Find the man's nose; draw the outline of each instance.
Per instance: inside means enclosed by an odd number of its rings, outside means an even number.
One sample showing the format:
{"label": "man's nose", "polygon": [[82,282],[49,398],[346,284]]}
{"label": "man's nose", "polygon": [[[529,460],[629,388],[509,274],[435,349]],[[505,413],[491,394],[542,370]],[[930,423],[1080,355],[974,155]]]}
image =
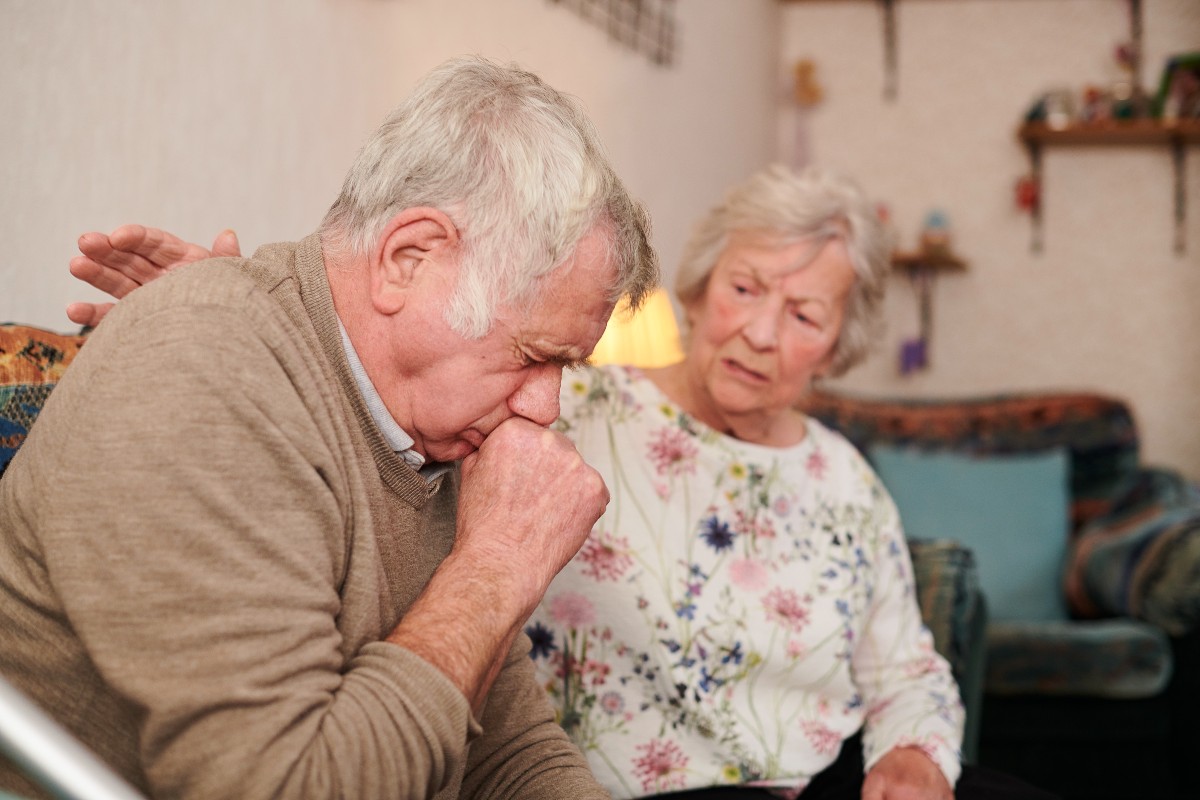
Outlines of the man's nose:
{"label": "man's nose", "polygon": [[560,410],[559,404],[562,366],[551,364],[540,364],[530,368],[530,375],[510,398],[509,406],[513,413],[543,426],[549,426],[558,418]]}

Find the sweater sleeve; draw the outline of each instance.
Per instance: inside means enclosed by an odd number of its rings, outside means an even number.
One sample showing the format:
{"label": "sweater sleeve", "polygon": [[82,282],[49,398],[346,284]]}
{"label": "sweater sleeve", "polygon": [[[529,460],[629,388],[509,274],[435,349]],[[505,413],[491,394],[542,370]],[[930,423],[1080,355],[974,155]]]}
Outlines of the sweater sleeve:
{"label": "sweater sleeve", "polygon": [[337,626],[342,585],[355,574],[347,542],[355,530],[345,454],[334,445],[338,396],[321,382],[285,324],[264,310],[258,318],[217,305],[193,304],[103,325],[88,343],[91,358],[64,383],[57,422],[45,420],[55,491],[39,530],[55,589],[98,677],[133,708],[144,779],[151,795],[181,798],[355,797],[430,797],[464,769],[471,719],[466,699],[434,668],[401,648],[380,641],[348,653]]}
{"label": "sweater sleeve", "polygon": [[963,706],[948,663],[934,649],[932,635],[923,624],[916,598],[911,562],[895,506],[878,480],[871,480],[875,503],[874,589],[862,639],[853,656],[853,668],[865,701],[864,760],[868,770],[893,747],[916,746],[934,761],[953,787],[961,771],[960,754],[964,716]]}

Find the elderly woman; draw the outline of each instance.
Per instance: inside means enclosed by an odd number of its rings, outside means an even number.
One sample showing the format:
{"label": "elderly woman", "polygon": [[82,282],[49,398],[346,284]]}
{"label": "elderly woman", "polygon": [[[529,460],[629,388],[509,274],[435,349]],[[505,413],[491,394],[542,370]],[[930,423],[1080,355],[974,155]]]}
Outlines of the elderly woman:
{"label": "elderly woman", "polygon": [[[562,386],[560,427],[608,483],[612,500],[581,551],[556,579],[527,628],[534,643],[533,658],[564,724],[615,797],[738,798],[952,798],[985,798],[1046,796],[1014,780],[959,763],[964,711],[948,665],[936,652],[918,613],[909,554],[895,507],[871,468],[847,441],[797,409],[816,378],[839,375],[864,357],[875,325],[891,248],[872,205],[851,181],[829,173],[770,167],[750,177],[700,222],[677,274],[677,291],[685,316],[686,358],[656,370],[614,366],[567,373]],[[163,232],[134,226],[109,237],[86,235],[71,271],[117,296],[165,270],[207,253]],[[70,309],[76,322],[95,323],[104,308],[82,303]],[[236,254],[236,241],[223,234],[213,249]]]}
{"label": "elderly woman", "polygon": [[948,797],[958,775],[963,711],[948,666],[935,652],[915,602],[911,567],[896,509],[872,471],[849,443],[796,409],[815,379],[840,374],[864,357],[881,299],[891,249],[872,205],[850,181],[816,170],[797,175],[778,165],[755,174],[702,220],[685,252],[675,283],[685,319],[685,360],[660,369],[605,367],[565,376],[559,425],[607,480],[613,499],[582,550],[556,579],[528,628],[546,685],[598,777],[619,797],[717,785],[755,785],[794,794],[835,761],[843,742],[860,730],[870,785],[920,787],[931,797]]}

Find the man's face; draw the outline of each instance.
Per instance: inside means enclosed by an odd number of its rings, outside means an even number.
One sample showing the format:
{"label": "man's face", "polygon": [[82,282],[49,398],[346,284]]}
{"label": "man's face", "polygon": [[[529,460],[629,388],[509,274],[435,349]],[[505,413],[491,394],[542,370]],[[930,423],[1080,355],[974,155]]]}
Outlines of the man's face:
{"label": "man's face", "polygon": [[602,230],[592,232],[582,240],[571,262],[542,278],[537,298],[530,309],[501,308],[490,332],[481,339],[466,339],[449,327],[440,314],[453,288],[447,281],[425,304],[423,329],[416,332],[423,355],[417,369],[396,389],[403,395],[396,409],[385,395],[384,399],[398,422],[415,440],[415,448],[433,461],[457,461],[475,450],[498,425],[516,415],[547,427],[558,417],[560,380],[563,368],[586,360],[603,333],[614,304],[608,299],[617,274],[607,254],[607,238]]}

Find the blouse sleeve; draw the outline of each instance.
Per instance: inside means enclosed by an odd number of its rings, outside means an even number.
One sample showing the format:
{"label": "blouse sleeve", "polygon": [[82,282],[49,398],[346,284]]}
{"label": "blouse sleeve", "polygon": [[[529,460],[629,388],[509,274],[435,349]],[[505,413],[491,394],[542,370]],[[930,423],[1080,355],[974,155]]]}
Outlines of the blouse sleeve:
{"label": "blouse sleeve", "polygon": [[854,670],[866,705],[866,721],[864,727],[864,757],[867,770],[894,747],[916,746],[937,764],[953,787],[961,771],[961,746],[965,714],[948,662],[934,650],[933,637],[922,621],[916,598],[911,559],[895,505],[880,482],[872,474],[870,484],[876,513],[873,517],[873,590],[860,644],[853,655]]}

